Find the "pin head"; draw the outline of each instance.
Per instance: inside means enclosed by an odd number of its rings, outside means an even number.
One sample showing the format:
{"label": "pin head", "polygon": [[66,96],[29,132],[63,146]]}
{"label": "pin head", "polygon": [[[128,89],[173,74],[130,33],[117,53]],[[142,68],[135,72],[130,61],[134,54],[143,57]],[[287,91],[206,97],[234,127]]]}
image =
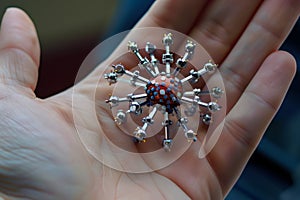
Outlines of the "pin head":
{"label": "pin head", "polygon": [[217,66],[218,65],[211,63],[213,62],[209,62],[205,64],[204,67],[207,71],[212,72],[210,71],[214,71]]}
{"label": "pin head", "polygon": [[138,46],[136,42],[130,41],[128,43],[128,50],[133,52],[137,52],[138,50]]}
{"label": "pin head", "polygon": [[147,42],[145,49],[145,51],[149,54],[153,54],[155,51],[156,50],[156,46],[153,44],[149,42]]}
{"label": "pin head", "polygon": [[185,47],[186,51],[187,52],[191,54],[193,54],[193,53],[195,49],[196,44],[189,40],[188,40]]}
{"label": "pin head", "polygon": [[168,46],[172,44],[173,44],[172,34],[170,33],[166,34],[165,34],[162,42],[163,42],[164,45]]}

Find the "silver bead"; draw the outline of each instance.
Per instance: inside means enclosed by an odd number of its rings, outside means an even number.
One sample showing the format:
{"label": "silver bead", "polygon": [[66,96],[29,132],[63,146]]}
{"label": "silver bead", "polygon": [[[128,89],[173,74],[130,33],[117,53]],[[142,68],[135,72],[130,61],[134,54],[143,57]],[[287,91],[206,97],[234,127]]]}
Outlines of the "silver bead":
{"label": "silver bead", "polygon": [[221,88],[217,87],[213,87],[215,88],[212,88],[211,93],[214,98],[220,98],[221,96],[224,92]]}
{"label": "silver bead", "polygon": [[209,62],[205,64],[204,67],[208,72],[214,71],[217,66],[217,65],[210,62]]}
{"label": "silver bead", "polygon": [[202,117],[202,122],[207,125],[209,125],[211,123],[212,119],[212,117],[208,114],[204,114]]}
{"label": "silver bead", "polygon": [[138,51],[138,46],[136,42],[130,41],[128,43],[128,50],[134,52],[134,53]]}
{"label": "silver bead", "polygon": [[188,40],[185,47],[186,52],[190,53],[188,54],[193,54],[196,44],[191,41]]}
{"label": "silver bead", "polygon": [[196,138],[197,134],[192,130],[188,130],[185,132],[185,136],[188,140],[189,141],[197,141],[197,136]]}
{"label": "silver bead", "polygon": [[172,34],[170,33],[166,34],[165,34],[162,42],[163,42],[164,45],[169,46],[172,44],[173,44]]}
{"label": "silver bead", "polygon": [[110,104],[112,107],[117,106],[119,102],[119,98],[116,96],[112,96],[108,99],[110,100],[106,100],[106,103],[110,103]]}
{"label": "silver bead", "polygon": [[137,129],[135,130],[133,134],[136,139],[141,142],[142,141],[145,139],[147,134],[146,135],[145,129],[144,131],[141,127],[137,127]]}
{"label": "silver bead", "polygon": [[125,69],[123,65],[119,64],[116,65],[112,67],[114,68],[116,73],[120,74],[124,74],[125,73]]}
{"label": "silver bead", "polygon": [[166,152],[170,152],[173,142],[171,139],[164,139],[163,142],[163,147]]}
{"label": "silver bead", "polygon": [[214,112],[219,110],[222,108],[215,102],[209,102],[208,105],[208,109],[212,112]]}
{"label": "silver bead", "polygon": [[155,51],[156,50],[156,46],[153,44],[149,42],[147,42],[145,49],[145,51],[149,54],[153,54]]}
{"label": "silver bead", "polygon": [[137,115],[143,114],[142,113],[142,109],[139,103],[137,102],[131,102],[129,107],[129,111],[136,114]]}
{"label": "silver bead", "polygon": [[117,81],[118,76],[116,72],[109,72],[111,73],[104,74],[104,78],[111,84],[112,83],[116,83]]}
{"label": "silver bead", "polygon": [[122,123],[126,122],[127,115],[126,114],[123,110],[119,110],[116,115],[115,120],[115,122],[119,125],[124,124]]}

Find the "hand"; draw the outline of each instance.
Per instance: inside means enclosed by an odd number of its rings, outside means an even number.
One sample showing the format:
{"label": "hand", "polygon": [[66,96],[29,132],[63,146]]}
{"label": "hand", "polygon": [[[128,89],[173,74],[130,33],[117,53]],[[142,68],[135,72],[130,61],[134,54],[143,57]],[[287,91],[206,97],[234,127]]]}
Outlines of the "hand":
{"label": "hand", "polygon": [[[137,25],[137,27],[164,27],[176,30],[189,35],[206,48],[220,68],[226,88],[227,98],[227,114],[223,131],[216,145],[206,158],[200,160],[193,146],[179,159],[168,167],[152,173],[138,174],[123,173],[107,167],[94,159],[80,141],[77,134],[72,116],[72,89],[44,100],[35,97],[34,90],[37,82],[39,59],[39,44],[33,24],[23,12],[17,9],[9,9],[3,18],[0,35],[0,113],[0,195],[6,199],[164,199],[222,199],[228,192],[240,174],[282,101],[295,72],[295,61],[287,52],[276,51],[289,32],[299,15],[300,2],[279,0],[269,1],[209,1],[197,1],[193,0],[179,1],[166,0],[156,2],[150,10]],[[81,106],[89,108],[92,101],[89,93],[102,68],[98,68],[76,87],[78,91],[73,99],[81,99],[85,104]],[[99,102],[99,108],[103,121],[107,119],[109,134],[117,130],[108,113],[108,109]],[[81,110],[84,124],[81,128],[88,133],[103,134],[97,132],[93,122],[86,118],[88,111]],[[110,88],[99,87],[106,93]],[[100,94],[99,101],[103,98]]]}

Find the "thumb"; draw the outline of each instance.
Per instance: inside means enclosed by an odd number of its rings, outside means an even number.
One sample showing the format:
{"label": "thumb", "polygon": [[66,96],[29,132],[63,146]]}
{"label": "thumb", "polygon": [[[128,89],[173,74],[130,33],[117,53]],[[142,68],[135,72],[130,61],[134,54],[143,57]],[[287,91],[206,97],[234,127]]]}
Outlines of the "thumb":
{"label": "thumb", "polygon": [[21,10],[17,8],[8,8],[5,13],[2,20],[0,32],[0,84],[12,85],[16,86],[16,85],[25,87],[29,88],[33,91],[36,87],[38,76],[38,70],[40,55],[40,49],[36,31],[34,26],[32,22],[28,16]]}

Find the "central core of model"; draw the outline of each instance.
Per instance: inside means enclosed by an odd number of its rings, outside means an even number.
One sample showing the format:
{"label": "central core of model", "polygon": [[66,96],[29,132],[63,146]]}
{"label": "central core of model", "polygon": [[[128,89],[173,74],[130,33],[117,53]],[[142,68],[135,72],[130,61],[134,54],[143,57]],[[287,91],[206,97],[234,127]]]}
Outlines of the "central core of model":
{"label": "central core of model", "polygon": [[166,110],[168,113],[172,113],[175,107],[179,106],[180,105],[179,98],[181,98],[182,94],[182,86],[179,80],[176,78],[171,77],[169,78],[164,75],[160,75],[148,82],[145,88],[145,91],[147,95],[147,98],[148,106],[153,106],[151,105],[159,104],[163,106],[165,106]]}

